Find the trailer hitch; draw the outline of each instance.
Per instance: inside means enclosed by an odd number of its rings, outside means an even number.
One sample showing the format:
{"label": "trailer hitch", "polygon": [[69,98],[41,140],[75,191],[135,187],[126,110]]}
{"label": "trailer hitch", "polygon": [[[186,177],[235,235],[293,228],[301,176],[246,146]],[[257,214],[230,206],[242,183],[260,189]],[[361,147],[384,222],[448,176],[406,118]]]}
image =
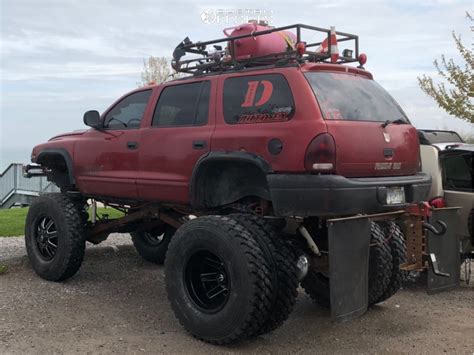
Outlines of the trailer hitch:
{"label": "trailer hitch", "polygon": [[424,222],[422,223],[423,229],[428,230],[435,235],[436,235],[440,236],[445,234],[447,230],[447,225],[444,221],[440,220],[435,222],[440,226],[441,230],[437,230],[436,227],[431,224],[427,222]]}

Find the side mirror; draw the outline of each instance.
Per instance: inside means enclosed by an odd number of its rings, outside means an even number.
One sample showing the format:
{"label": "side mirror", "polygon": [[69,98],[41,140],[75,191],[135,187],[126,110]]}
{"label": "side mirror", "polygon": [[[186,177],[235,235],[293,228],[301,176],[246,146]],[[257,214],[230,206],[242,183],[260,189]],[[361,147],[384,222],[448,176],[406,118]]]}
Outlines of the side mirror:
{"label": "side mirror", "polygon": [[95,110],[86,111],[83,117],[83,121],[85,125],[96,129],[101,127],[101,120],[99,112]]}

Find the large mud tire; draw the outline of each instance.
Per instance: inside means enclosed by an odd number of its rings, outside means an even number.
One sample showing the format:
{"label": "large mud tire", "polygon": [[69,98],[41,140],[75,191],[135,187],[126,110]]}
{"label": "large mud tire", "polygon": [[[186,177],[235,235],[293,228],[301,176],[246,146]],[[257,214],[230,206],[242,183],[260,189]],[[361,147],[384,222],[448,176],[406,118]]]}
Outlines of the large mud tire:
{"label": "large mud tire", "polygon": [[25,229],[25,241],[27,254],[34,270],[42,278],[52,281],[61,281],[72,277],[79,269],[83,261],[85,250],[85,226],[86,220],[81,204],[62,193],[48,193],[40,196],[34,200],[29,209],[26,220]]}
{"label": "large mud tire", "polygon": [[[392,271],[392,255],[390,247],[386,240],[386,235],[383,228],[377,223],[371,223],[371,237],[369,259],[368,290],[368,298],[369,306],[377,304],[387,290],[391,279]],[[315,302],[324,307],[330,308],[330,281],[328,277],[310,267],[309,272],[301,284],[305,291]]]}
{"label": "large mud tire", "polygon": [[382,298],[384,294],[388,289],[392,275],[392,251],[383,227],[378,223],[372,222],[371,227],[371,242],[369,260],[369,277],[368,304],[371,306],[379,302]]}
{"label": "large mud tire", "polygon": [[140,256],[144,259],[150,262],[162,265],[165,261],[166,255],[170,241],[175,232],[174,228],[165,224],[164,226],[151,231],[136,231],[131,233],[132,240],[135,248]]}
{"label": "large mud tire", "polygon": [[407,273],[399,268],[400,266],[406,262],[406,244],[405,237],[399,225],[394,222],[386,222],[383,226],[386,234],[388,238],[392,256],[392,268],[390,280],[386,290],[378,300],[377,303],[382,302],[393,296],[401,287],[403,282],[407,277]]}
{"label": "large mud tire", "polygon": [[330,308],[330,299],[329,278],[321,273],[314,270],[310,267],[308,273],[304,279],[302,280],[301,285],[305,291],[315,302],[321,306],[326,308]]}
{"label": "large mud tire", "polygon": [[204,216],[189,221],[179,228],[170,243],[165,264],[165,278],[168,297],[175,315],[186,330],[199,339],[214,344],[228,344],[237,342],[257,334],[268,318],[275,290],[271,277],[271,266],[265,253],[256,239],[241,223],[232,217],[220,216]]}
{"label": "large mud tire", "polygon": [[261,335],[273,331],[283,324],[288,318],[294,307],[297,294],[298,282],[298,271],[297,264],[299,256],[296,250],[290,241],[286,238],[268,221],[258,216],[245,214],[230,215],[237,220],[255,236],[261,247],[265,252],[271,266],[272,278],[276,290],[267,320],[265,322],[255,335]]}

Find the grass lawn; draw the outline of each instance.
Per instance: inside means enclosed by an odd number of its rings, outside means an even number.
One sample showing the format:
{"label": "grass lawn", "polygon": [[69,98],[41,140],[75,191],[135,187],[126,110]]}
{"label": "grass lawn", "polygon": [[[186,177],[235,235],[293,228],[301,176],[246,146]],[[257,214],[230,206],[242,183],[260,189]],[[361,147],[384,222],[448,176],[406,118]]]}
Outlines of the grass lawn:
{"label": "grass lawn", "polygon": [[[24,229],[26,217],[29,208],[13,208],[11,209],[0,209],[0,237],[5,236],[19,236],[24,235]],[[122,216],[122,212],[116,210],[112,208],[98,208],[98,214],[100,215],[105,213],[109,215],[109,218],[116,218]]]}

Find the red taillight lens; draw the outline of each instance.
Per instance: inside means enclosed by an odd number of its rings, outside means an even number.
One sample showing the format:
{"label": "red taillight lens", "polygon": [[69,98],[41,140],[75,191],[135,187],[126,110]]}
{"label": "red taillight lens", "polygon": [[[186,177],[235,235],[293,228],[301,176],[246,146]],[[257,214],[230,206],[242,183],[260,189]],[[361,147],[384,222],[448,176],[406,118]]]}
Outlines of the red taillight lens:
{"label": "red taillight lens", "polygon": [[431,206],[433,206],[435,208],[442,208],[447,207],[447,205],[445,199],[442,197],[436,197],[429,202]]}
{"label": "red taillight lens", "polygon": [[334,139],[331,135],[327,133],[323,133],[314,138],[309,145],[306,152],[305,159],[305,167],[307,171],[322,173],[332,173],[335,171],[336,163],[336,149]]}

